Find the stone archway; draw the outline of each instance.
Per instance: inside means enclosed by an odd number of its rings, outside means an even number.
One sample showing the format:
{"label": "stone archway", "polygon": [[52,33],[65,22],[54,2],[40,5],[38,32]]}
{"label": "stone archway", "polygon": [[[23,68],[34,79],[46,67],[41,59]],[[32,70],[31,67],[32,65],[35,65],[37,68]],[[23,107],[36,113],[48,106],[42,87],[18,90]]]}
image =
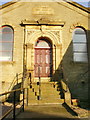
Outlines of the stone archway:
{"label": "stone archway", "polygon": [[[62,60],[62,42],[60,36],[61,38],[60,33],[61,35],[61,30],[60,30],[61,28],[56,30],[56,28],[54,25],[51,30],[51,27],[49,31],[49,28],[47,27],[45,28],[48,28],[48,30],[46,29],[42,29],[42,30],[41,32],[38,25],[36,30],[36,26],[35,29],[33,25],[33,27],[30,26],[26,26],[26,35],[25,42],[27,46],[27,51],[26,49],[27,53],[26,55],[27,71],[30,72],[32,75],[32,81],[34,82],[38,81],[38,77],[35,77],[35,70],[34,72],[35,66],[35,42],[36,44],[38,39],[39,40],[42,38],[46,40],[47,44],[51,44],[52,52],[52,61],[50,65],[52,66],[51,72],[49,76],[48,74],[46,78],[46,75],[42,75],[44,76],[41,78],[43,80],[40,80],[45,82],[46,80],[47,82],[51,80],[52,73],[53,74],[54,74],[59,65],[61,60]],[[33,28],[33,31],[32,29]]]}

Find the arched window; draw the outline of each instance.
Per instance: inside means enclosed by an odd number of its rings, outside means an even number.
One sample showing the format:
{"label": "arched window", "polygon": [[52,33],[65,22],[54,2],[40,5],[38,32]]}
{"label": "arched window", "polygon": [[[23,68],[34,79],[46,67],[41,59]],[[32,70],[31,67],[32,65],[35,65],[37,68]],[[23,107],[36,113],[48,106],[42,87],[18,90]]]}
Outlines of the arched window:
{"label": "arched window", "polygon": [[14,33],[12,28],[9,26],[2,26],[0,32],[1,39],[0,40],[0,61],[12,61],[13,49],[13,37]]}
{"label": "arched window", "polygon": [[73,36],[73,58],[75,62],[87,62],[88,61],[87,52],[87,44],[86,35],[85,31],[81,28],[79,28],[79,27],[75,29]]}

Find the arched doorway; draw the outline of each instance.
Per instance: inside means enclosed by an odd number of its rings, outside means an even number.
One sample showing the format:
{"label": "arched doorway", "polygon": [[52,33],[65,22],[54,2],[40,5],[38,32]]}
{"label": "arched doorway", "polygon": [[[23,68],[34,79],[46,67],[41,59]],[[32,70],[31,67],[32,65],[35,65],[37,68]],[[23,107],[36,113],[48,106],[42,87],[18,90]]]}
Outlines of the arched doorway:
{"label": "arched doorway", "polygon": [[35,77],[40,77],[38,76],[43,77],[51,77],[52,75],[52,45],[48,39],[44,37],[40,37],[37,41],[35,45],[35,63],[34,67],[35,65],[34,74]]}

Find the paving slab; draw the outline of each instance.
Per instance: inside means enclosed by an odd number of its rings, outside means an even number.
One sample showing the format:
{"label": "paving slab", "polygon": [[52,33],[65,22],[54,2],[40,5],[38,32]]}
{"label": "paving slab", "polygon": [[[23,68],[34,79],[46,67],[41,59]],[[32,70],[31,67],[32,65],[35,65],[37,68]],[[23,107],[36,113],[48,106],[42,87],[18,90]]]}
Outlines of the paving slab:
{"label": "paving slab", "polygon": [[66,108],[64,106],[57,104],[50,104],[48,105],[33,105],[25,106],[25,111],[21,113],[16,117],[19,118],[57,118],[66,119],[64,120],[72,119],[72,120],[79,117],[76,116],[72,113],[68,112]]}

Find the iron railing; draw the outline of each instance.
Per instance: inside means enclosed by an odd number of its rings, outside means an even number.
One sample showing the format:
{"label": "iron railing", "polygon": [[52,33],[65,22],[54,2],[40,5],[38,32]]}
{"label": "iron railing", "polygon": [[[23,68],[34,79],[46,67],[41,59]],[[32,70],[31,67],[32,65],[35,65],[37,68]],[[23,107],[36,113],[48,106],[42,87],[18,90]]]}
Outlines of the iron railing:
{"label": "iron railing", "polygon": [[[19,106],[21,102],[23,104],[21,105],[23,112],[24,110],[24,103],[25,105],[24,101],[26,98],[26,104],[28,105],[28,88],[21,88],[19,89],[18,89],[7,92],[0,94],[0,97],[5,96],[5,95],[13,93],[13,97],[12,106],[4,115],[2,115],[0,119],[3,120],[5,119],[3,118],[6,118],[13,110],[13,120],[17,119],[16,118],[16,107],[18,104]],[[21,100],[17,102],[16,98],[17,96],[17,94],[16,94],[19,90],[21,92],[23,96]],[[27,95],[26,93],[27,96],[25,97],[25,90],[27,90]],[[2,101],[1,102],[1,106],[3,106]]]}
{"label": "iron railing", "polygon": [[9,91],[17,84],[21,82],[22,82],[23,77],[23,73],[16,73],[16,75],[13,80],[11,84],[10,85],[9,89],[7,90]]}

